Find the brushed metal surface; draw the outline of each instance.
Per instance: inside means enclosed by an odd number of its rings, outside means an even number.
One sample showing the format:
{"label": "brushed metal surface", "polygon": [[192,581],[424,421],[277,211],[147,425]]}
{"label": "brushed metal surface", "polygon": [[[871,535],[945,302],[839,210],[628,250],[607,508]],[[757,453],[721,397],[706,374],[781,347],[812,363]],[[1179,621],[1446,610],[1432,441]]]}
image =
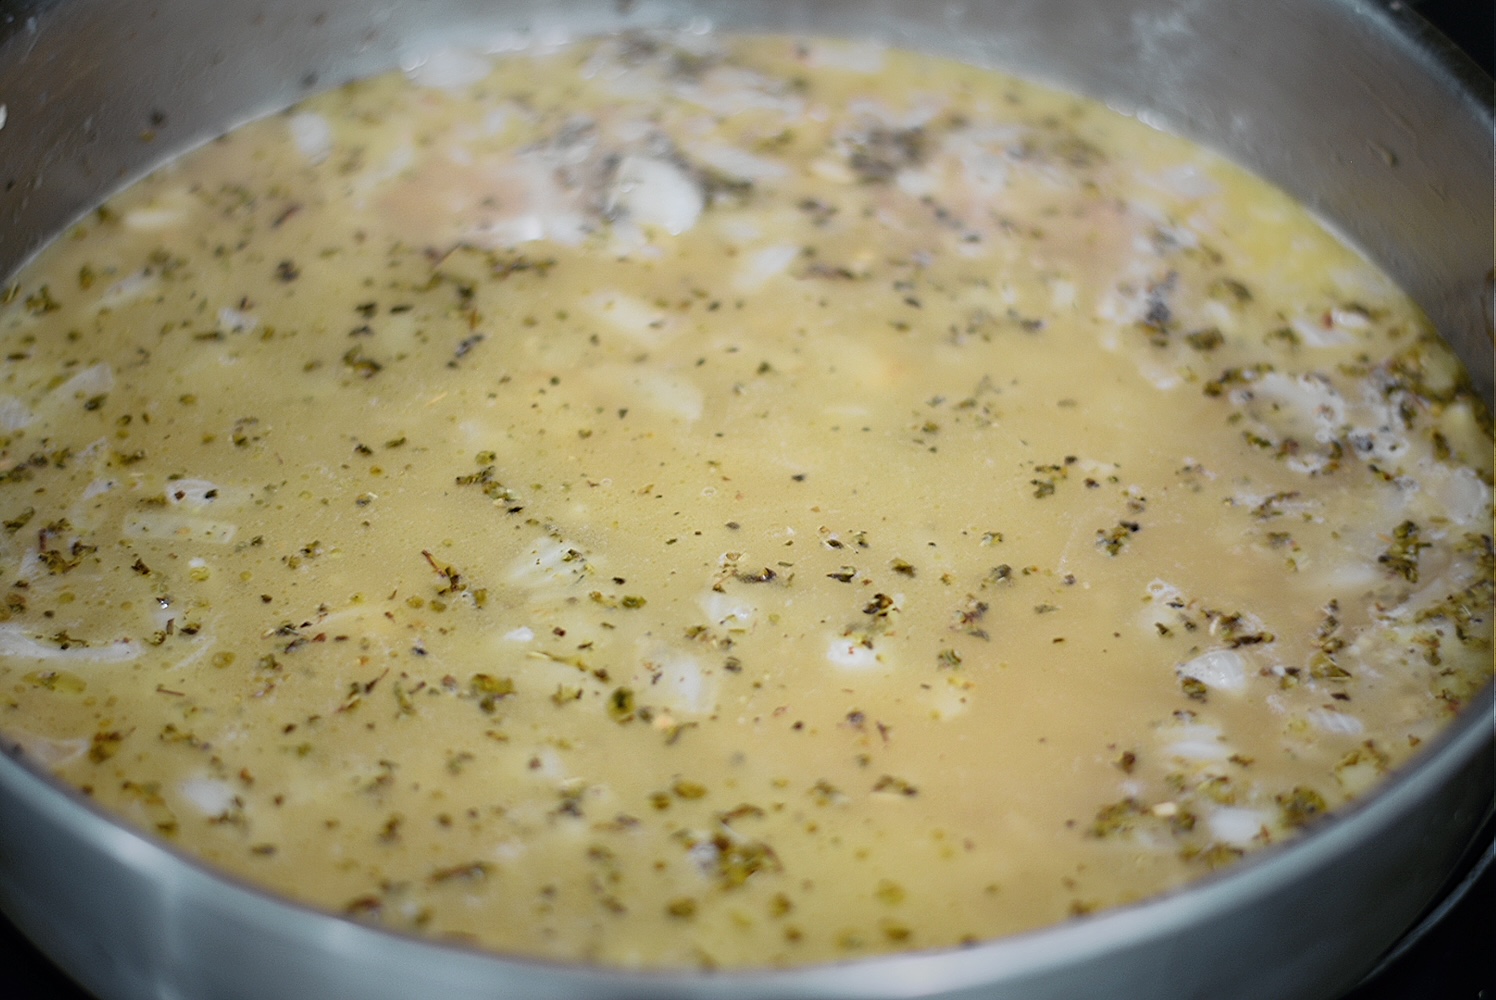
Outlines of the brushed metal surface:
{"label": "brushed metal surface", "polygon": [[[1487,403],[1491,404],[1492,124],[1489,87],[1412,22],[1370,0],[1018,0],[954,3],[888,0],[562,0],[541,5],[513,0],[275,0],[219,5],[190,1],[31,0],[0,5],[0,274],[9,274],[72,219],[164,159],[307,93],[392,66],[422,48],[444,43],[480,44],[505,32],[581,34],[643,25],[684,24],[877,38],[1015,70],[1100,99],[1224,151],[1308,203],[1411,291],[1462,356]],[[1353,982],[1431,900],[1493,802],[1493,693],[1489,685],[1448,733],[1379,793],[1295,843],[1268,850],[1227,872],[1160,899],[974,948],[769,973],[646,975],[511,959],[405,938],[295,906],[216,876],[179,854],[118,825],[12,756],[0,753],[0,908],[93,993],[113,998],[357,997],[938,997],[1304,1000],[1334,996]]]}

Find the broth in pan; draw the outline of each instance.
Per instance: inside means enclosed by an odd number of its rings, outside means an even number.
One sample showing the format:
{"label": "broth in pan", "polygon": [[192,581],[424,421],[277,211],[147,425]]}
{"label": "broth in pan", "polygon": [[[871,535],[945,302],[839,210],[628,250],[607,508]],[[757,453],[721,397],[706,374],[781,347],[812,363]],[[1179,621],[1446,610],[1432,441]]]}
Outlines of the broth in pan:
{"label": "broth in pan", "polygon": [[1492,436],[1456,360],[1401,292],[1288,198],[1210,153],[1083,100],[972,67],[856,43],[706,35],[621,37],[493,58],[450,51],[245,127],[163,169],[88,216],[19,277],[0,308],[0,730],[27,755],[114,812],[236,876],[356,919],[525,955],[643,967],[770,967],[959,945],[1053,923],[1169,890],[1295,832],[1366,791],[1429,739],[1492,674]]}

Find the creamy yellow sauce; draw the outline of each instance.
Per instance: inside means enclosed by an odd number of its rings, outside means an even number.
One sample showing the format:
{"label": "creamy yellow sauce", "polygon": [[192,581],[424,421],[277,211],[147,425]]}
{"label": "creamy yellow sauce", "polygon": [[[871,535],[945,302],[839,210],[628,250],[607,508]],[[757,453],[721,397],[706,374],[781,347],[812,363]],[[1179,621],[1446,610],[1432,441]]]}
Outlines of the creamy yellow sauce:
{"label": "creamy yellow sauce", "polygon": [[966,943],[1052,923],[1165,891],[1286,836],[1366,790],[1431,736],[1492,676],[1492,438],[1456,363],[1406,297],[1290,200],[1212,154],[1086,102],[985,71],[868,46],[794,40],[632,36],[498,59],[441,52],[406,74],[359,83],[233,133],[161,170],[82,222],[17,279],[0,310],[1,727],[8,740],[110,809],[234,874],[338,913],[514,953],[644,967],[787,965]]}

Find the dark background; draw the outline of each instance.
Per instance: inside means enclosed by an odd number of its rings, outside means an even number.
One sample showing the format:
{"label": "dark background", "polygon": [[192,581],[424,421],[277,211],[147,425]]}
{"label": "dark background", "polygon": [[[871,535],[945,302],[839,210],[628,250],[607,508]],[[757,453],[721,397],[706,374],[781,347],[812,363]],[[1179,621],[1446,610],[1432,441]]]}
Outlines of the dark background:
{"label": "dark background", "polygon": [[[1343,1000],[1496,1000],[1496,867],[1488,850],[1482,861],[1475,859],[1459,874],[1443,909],[1431,927],[1421,926],[1371,976]],[[0,916],[0,995],[15,1000],[89,1000],[88,996],[31,947],[9,923]],[[1496,0],[1385,0],[1415,10],[1451,38],[1491,75],[1496,41]],[[1482,843],[1489,845],[1496,834],[1496,823],[1486,823]]]}
{"label": "dark background", "polygon": [[1493,48],[1496,44],[1496,3],[1491,0],[1402,0],[1402,5],[1418,12],[1452,39],[1486,70],[1488,76],[1492,74]]}

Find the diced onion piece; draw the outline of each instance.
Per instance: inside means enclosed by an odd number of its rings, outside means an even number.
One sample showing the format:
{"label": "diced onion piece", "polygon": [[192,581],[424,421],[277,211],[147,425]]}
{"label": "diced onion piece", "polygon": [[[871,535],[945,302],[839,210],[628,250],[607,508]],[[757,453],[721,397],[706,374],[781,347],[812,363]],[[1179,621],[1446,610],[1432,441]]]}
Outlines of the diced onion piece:
{"label": "diced onion piece", "polygon": [[326,118],[319,114],[303,112],[291,116],[288,123],[292,138],[297,148],[310,163],[317,164],[325,161],[332,151],[333,141],[332,127]]}
{"label": "diced onion piece", "polygon": [[1355,716],[1327,709],[1313,709],[1308,712],[1309,720],[1318,728],[1326,732],[1347,735],[1357,735],[1365,731],[1364,723]]}
{"label": "diced onion piece", "polygon": [[1207,818],[1212,836],[1222,843],[1238,847],[1246,847],[1258,837],[1268,821],[1268,815],[1255,809],[1235,807],[1222,807],[1211,812]]}
{"label": "diced onion piece", "polygon": [[232,809],[235,804],[235,793],[233,787],[223,782],[207,778],[200,777],[188,779],[180,784],[179,790],[184,798],[199,809],[203,814],[212,817],[220,816]]}
{"label": "diced onion piece", "polygon": [[1181,676],[1193,678],[1211,688],[1232,693],[1239,693],[1245,690],[1248,676],[1248,665],[1246,659],[1234,650],[1218,650],[1209,651],[1179,666],[1177,670]]}
{"label": "diced onion piece", "polygon": [[844,637],[837,637],[828,644],[827,659],[834,665],[848,669],[867,669],[878,665],[878,658],[874,649],[858,640]]}
{"label": "diced onion piece", "polygon": [[723,593],[709,592],[698,599],[698,604],[712,622],[719,626],[731,629],[745,629],[752,625],[757,614],[757,607],[749,602]]}
{"label": "diced onion piece", "polygon": [[704,196],[699,186],[681,168],[670,162],[649,157],[627,156],[619,165],[614,185],[609,198],[609,205],[638,224],[660,228],[673,235],[680,235],[694,226],[704,207]]}

